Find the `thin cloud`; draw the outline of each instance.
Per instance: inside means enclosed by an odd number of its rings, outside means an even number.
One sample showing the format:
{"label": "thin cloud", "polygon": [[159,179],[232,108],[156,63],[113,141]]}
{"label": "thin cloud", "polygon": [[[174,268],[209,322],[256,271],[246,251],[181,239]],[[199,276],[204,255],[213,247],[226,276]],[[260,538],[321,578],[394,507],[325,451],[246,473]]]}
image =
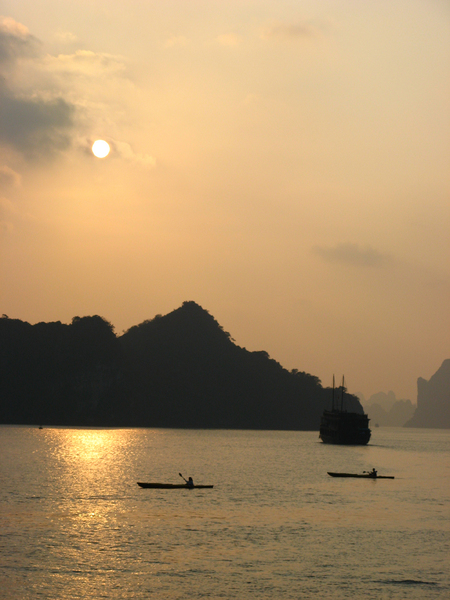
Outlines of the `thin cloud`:
{"label": "thin cloud", "polygon": [[78,50],[72,54],[61,54],[57,56],[47,56],[44,63],[45,70],[52,72],[78,75],[80,74],[91,77],[118,75],[122,75],[126,70],[126,66],[122,57],[105,53],[98,53],[87,50]]}
{"label": "thin cloud", "polygon": [[[8,18],[0,18],[0,75],[4,76],[0,80],[0,143],[15,149],[30,159],[63,151],[72,145],[76,129],[99,120],[99,97],[110,82],[116,82],[124,77],[127,67],[123,57],[86,50],[77,50],[71,54],[45,55],[39,51],[39,43],[24,25]],[[147,165],[152,164],[153,158],[145,156],[135,156],[133,160]],[[92,81],[93,99],[87,98],[85,92],[86,80]],[[66,39],[73,43],[76,39],[71,35],[66,35]],[[103,116],[105,107],[100,111]],[[84,125],[80,121],[83,117]]]}
{"label": "thin cloud", "polygon": [[40,43],[35,37],[31,35],[27,27],[11,18],[0,16],[0,63],[4,63],[13,62],[21,57],[25,57],[36,56],[39,51]]}
{"label": "thin cloud", "polygon": [[112,140],[110,144],[112,151],[122,158],[129,161],[137,164],[145,168],[152,168],[156,166],[156,160],[151,155],[140,153],[135,153],[130,144],[126,142]]}
{"label": "thin cloud", "polygon": [[[63,53],[58,55],[44,54],[36,51],[38,43],[25,26],[11,19],[2,18],[0,22],[0,76],[0,134],[0,143],[15,149],[29,159],[33,159],[63,151],[72,146],[79,147],[91,156],[92,134],[81,134],[83,142],[79,141],[80,132],[104,130],[114,121],[114,113],[122,110],[126,90],[133,89],[133,84],[127,76],[128,65],[122,56],[79,49],[71,53]],[[145,168],[154,168],[155,158],[149,154],[135,153],[129,143],[110,139],[111,157],[118,157]],[[67,41],[74,42],[76,38],[67,34]],[[3,177],[9,176],[5,171]]]}
{"label": "thin cloud", "polygon": [[74,126],[74,116],[75,108],[61,97],[48,101],[43,99],[22,97],[13,93],[5,85],[0,83],[0,141],[12,146],[29,157],[33,157],[39,154],[46,154],[58,149],[65,149],[71,142],[67,131]]}
{"label": "thin cloud", "polygon": [[165,45],[164,43],[165,48],[170,48],[178,46],[185,46],[187,45],[189,40],[184,36],[172,36],[172,37],[166,40]]}
{"label": "thin cloud", "polygon": [[315,26],[305,21],[306,22],[290,23],[285,23],[279,22],[267,25],[262,28],[260,36],[262,40],[271,40],[292,41],[318,37],[320,33],[319,29]]}
{"label": "thin cloud", "polygon": [[240,39],[238,35],[231,33],[227,33],[229,34],[225,34],[219,35],[217,38],[217,42],[221,45],[223,46],[234,47],[240,44]]}
{"label": "thin cloud", "polygon": [[[107,137],[102,138],[110,145],[110,152],[109,159],[118,158],[150,170],[156,166],[156,161],[154,157],[148,154],[135,152],[129,143]],[[94,137],[88,137],[90,138],[78,139],[78,148],[85,154],[89,156],[93,156],[92,151],[92,146],[96,138]]]}
{"label": "thin cloud", "polygon": [[69,31],[59,31],[55,33],[54,38],[56,41],[62,44],[69,45],[76,43],[79,41],[77,36],[71,32]]}
{"label": "thin cloud", "polygon": [[384,266],[390,260],[389,256],[381,253],[369,246],[362,248],[357,244],[347,243],[342,243],[332,247],[322,247],[318,246],[313,249],[314,253],[327,262],[336,263],[358,267],[366,267],[371,268]]}
{"label": "thin cloud", "polygon": [[19,186],[21,182],[21,176],[15,171],[6,165],[0,165],[0,187],[15,186]]}
{"label": "thin cloud", "polygon": [[66,148],[70,143],[69,130],[73,127],[75,110],[74,106],[61,97],[44,97],[35,91],[27,93],[18,89],[10,82],[16,80],[10,74],[16,75],[25,59],[32,62],[39,58],[39,41],[32,36],[26,27],[10,18],[0,17],[0,64],[1,68],[0,91],[0,142],[9,145],[30,158],[40,155],[51,153],[58,149]]}

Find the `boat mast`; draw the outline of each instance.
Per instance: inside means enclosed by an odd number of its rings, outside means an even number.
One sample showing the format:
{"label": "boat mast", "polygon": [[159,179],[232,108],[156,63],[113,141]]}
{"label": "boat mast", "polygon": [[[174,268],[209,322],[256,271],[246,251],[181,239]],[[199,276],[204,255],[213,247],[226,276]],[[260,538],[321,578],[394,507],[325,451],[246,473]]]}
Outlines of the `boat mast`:
{"label": "boat mast", "polygon": [[341,402],[341,412],[343,412],[344,406],[344,400],[345,384],[344,377],[343,375],[342,381],[342,385]]}

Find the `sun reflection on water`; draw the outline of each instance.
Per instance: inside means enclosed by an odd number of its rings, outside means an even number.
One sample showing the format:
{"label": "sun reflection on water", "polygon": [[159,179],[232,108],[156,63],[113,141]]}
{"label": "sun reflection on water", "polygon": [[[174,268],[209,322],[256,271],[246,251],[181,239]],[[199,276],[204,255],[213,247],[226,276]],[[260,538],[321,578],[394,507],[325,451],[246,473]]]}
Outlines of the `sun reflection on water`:
{"label": "sun reflection on water", "polygon": [[78,462],[82,463],[93,460],[108,460],[119,452],[124,450],[123,445],[123,436],[117,435],[118,431],[104,430],[64,430],[66,434],[62,440],[61,449],[67,459],[72,463]]}
{"label": "sun reflection on water", "polygon": [[[77,502],[89,500],[116,497],[123,494],[129,482],[130,463],[133,459],[133,432],[129,430],[89,429],[46,429],[45,434],[49,442],[46,469],[50,480],[49,484],[53,491],[60,496],[61,501],[66,507],[70,502],[73,510]],[[83,510],[83,515],[90,510]]]}

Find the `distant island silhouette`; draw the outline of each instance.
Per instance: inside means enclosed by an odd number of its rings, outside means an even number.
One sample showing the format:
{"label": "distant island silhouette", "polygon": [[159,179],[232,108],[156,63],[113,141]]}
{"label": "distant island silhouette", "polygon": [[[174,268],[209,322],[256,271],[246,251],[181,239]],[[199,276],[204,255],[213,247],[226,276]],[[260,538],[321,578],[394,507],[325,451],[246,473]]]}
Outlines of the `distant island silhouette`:
{"label": "distant island silhouette", "polygon": [[[122,335],[116,336],[112,325],[100,316],[74,317],[71,324],[56,322],[31,324],[4,316],[0,321],[0,423],[7,424],[126,427],[210,428],[293,430],[318,430],[323,409],[331,406],[331,388],[323,387],[318,377],[296,370],[288,371],[263,351],[251,352],[235,344],[231,337],[207,311],[194,302],[190,301],[165,316],[159,315],[131,328]],[[348,395],[348,410],[363,412],[361,405],[355,396]]]}
{"label": "distant island silhouette", "polygon": [[441,366],[428,381],[419,376],[417,383],[418,388],[417,407],[413,416],[405,425],[405,427],[446,428],[450,428],[450,359],[445,359]]}
{"label": "distant island silhouette", "polygon": [[372,426],[376,425],[402,427],[405,423],[411,419],[414,414],[416,407],[409,399],[397,399],[394,391],[389,391],[388,393],[380,392],[373,394],[367,401],[362,394],[356,394],[364,409],[367,413],[371,421]]}

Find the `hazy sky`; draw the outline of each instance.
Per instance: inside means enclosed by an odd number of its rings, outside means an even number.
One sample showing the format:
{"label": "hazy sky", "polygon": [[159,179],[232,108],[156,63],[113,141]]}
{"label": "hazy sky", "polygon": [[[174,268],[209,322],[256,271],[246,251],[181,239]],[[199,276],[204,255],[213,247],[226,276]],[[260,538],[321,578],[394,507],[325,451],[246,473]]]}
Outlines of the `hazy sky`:
{"label": "hazy sky", "polygon": [[[450,355],[450,9],[447,0],[99,0],[0,0],[0,180],[1,284],[0,313],[34,323],[41,321],[71,322],[71,317],[98,314],[112,322],[118,333],[192,299],[209,311],[243,348],[266,351],[284,366],[315,374],[326,385],[345,374],[350,391],[369,395],[387,390],[416,402],[416,377],[429,378]],[[90,149],[95,139],[108,140],[112,151],[106,159],[95,158]]]}

